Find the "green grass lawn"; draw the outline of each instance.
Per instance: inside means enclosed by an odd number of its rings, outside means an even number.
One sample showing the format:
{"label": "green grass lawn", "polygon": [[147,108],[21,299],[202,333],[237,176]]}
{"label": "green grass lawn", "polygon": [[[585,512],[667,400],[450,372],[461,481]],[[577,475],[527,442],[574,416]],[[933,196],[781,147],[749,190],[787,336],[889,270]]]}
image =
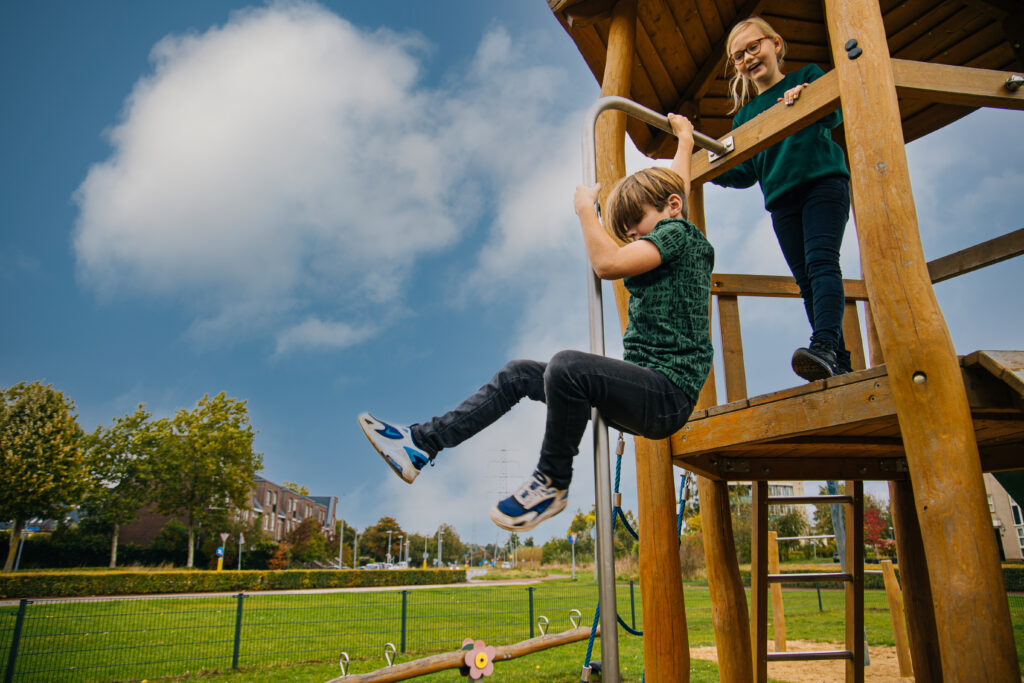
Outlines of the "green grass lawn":
{"label": "green grass lawn", "polygon": [[[588,575],[586,581],[550,580],[532,587],[499,585],[459,586],[413,590],[384,590],[287,594],[247,594],[242,600],[238,671],[232,671],[240,599],[232,596],[95,600],[91,601],[39,600],[28,606],[19,645],[15,681],[64,681],[73,682],[152,679],[171,677],[225,678],[229,683],[256,681],[323,681],[339,675],[338,655],[345,650],[351,659],[350,673],[364,673],[384,666],[383,647],[388,641],[402,650],[404,597],[404,653],[398,653],[398,662],[456,649],[467,636],[498,646],[531,638],[530,599],[534,617],[547,616],[552,633],[570,628],[569,610],[579,609],[584,626],[591,624],[598,590]],[[784,589],[787,638],[842,643],[844,631],[844,599],[842,590],[821,590],[821,611],[816,590]],[[584,641],[498,664],[503,681],[577,681],[588,643]],[[708,588],[685,586],[685,602],[690,646],[714,645]],[[865,592],[865,621],[870,645],[894,645],[887,600],[883,591]],[[642,673],[642,640],[619,629],[620,662],[624,681],[640,681]],[[639,585],[634,587],[632,604],[629,585],[618,586],[619,613],[626,622],[642,629]],[[0,608],[0,671],[6,671],[17,606]],[[1013,596],[1010,601],[1018,653],[1024,653],[1024,596]],[[692,681],[718,681],[717,666],[694,659]],[[426,681],[464,680],[454,670],[422,678]]]}

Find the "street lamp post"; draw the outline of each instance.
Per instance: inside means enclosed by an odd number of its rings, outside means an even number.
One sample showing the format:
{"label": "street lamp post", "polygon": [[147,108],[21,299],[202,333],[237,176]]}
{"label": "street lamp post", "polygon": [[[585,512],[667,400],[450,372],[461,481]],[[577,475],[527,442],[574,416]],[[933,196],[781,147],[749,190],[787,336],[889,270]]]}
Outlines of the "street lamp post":
{"label": "street lamp post", "polygon": [[401,562],[403,558],[403,550],[405,538],[403,535],[399,539],[399,551],[398,558]]}
{"label": "street lamp post", "polygon": [[393,531],[391,530],[387,530],[388,537],[387,556],[386,560],[387,564],[391,564],[391,542]]}

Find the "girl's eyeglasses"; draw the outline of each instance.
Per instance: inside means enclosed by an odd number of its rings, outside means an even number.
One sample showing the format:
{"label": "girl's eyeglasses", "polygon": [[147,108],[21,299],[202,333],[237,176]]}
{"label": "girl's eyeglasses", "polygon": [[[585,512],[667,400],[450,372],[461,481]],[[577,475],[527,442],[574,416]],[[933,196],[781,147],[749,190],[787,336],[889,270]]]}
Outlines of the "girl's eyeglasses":
{"label": "girl's eyeglasses", "polygon": [[735,64],[740,64],[744,59],[745,54],[755,55],[759,54],[762,41],[768,39],[767,37],[762,37],[750,43],[744,50],[736,52],[731,55],[732,62]]}

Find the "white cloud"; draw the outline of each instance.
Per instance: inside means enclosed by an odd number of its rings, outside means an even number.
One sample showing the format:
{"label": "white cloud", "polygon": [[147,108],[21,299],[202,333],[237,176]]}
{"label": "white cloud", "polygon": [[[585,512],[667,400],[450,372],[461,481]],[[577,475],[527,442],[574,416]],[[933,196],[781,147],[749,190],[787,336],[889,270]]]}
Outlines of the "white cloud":
{"label": "white cloud", "polygon": [[343,349],[363,341],[373,336],[375,329],[369,326],[355,327],[347,323],[326,321],[311,317],[277,334],[276,349],[278,356],[300,348],[315,349]]}
{"label": "white cloud", "polygon": [[272,329],[285,311],[307,309],[314,298],[343,289],[372,301],[396,297],[408,277],[408,269],[419,255],[449,246],[457,237],[454,195],[459,168],[431,134],[438,124],[430,119],[430,94],[416,90],[418,46],[413,39],[384,32],[365,33],[316,5],[294,2],[236,13],[226,25],[198,34],[165,37],[152,51],[153,72],[138,82],[126,102],[121,120],[109,133],[113,151],[109,159],[92,167],[76,194],[80,210],[74,241],[82,280],[107,296],[127,292],[189,300],[199,316],[198,331],[233,327],[234,311],[263,310],[268,319],[258,326]]}

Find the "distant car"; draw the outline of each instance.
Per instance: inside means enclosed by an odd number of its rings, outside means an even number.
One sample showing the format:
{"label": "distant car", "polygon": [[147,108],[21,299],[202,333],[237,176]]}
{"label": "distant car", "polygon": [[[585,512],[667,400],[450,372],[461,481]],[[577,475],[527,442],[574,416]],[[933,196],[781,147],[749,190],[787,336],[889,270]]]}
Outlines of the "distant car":
{"label": "distant car", "polygon": [[511,568],[511,564],[508,562],[503,562],[501,566],[502,569],[509,569]]}

